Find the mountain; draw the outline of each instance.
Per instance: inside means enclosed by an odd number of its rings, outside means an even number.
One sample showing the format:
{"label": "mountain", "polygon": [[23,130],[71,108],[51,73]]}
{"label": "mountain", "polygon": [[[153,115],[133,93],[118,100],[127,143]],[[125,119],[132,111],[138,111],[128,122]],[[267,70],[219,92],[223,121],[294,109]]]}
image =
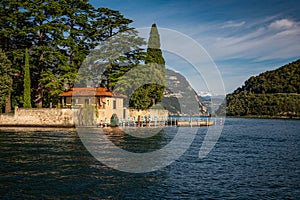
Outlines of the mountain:
{"label": "mountain", "polygon": [[253,76],[248,79],[243,86],[236,89],[233,93],[226,95],[226,106],[224,102],[218,109],[217,113],[223,113],[226,107],[226,115],[231,116],[246,116],[269,117],[300,118],[300,60],[287,64],[275,70],[265,72],[257,76]]}
{"label": "mountain", "polygon": [[172,70],[166,68],[166,87],[162,101],[162,105],[169,111],[170,115],[179,116],[191,116],[208,115],[207,109],[199,99],[197,94],[183,75]]}
{"label": "mountain", "polygon": [[225,98],[225,96],[223,95],[218,95],[210,94],[212,95],[206,94],[201,93],[197,95],[200,101],[203,105],[207,107],[208,112],[214,114],[215,112],[223,102]]}

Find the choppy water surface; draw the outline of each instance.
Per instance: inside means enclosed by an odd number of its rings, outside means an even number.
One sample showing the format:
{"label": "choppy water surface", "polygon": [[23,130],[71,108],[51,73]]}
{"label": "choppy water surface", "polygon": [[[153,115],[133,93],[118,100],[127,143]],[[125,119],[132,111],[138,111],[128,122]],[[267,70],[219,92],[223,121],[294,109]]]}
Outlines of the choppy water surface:
{"label": "choppy water surface", "polygon": [[[279,199],[296,199],[300,197],[300,121],[285,120],[227,119],[222,134],[215,147],[205,159],[198,159],[198,153],[206,131],[206,127],[199,128],[195,140],[185,154],[169,166],[158,171],[148,173],[136,174],[121,172],[107,167],[92,157],[83,145],[75,130],[56,130],[36,131],[21,129],[0,131],[0,195],[1,199],[61,198],[66,199],[83,198],[106,199],[172,199],[176,198],[199,199],[268,199],[272,198]],[[175,127],[170,127],[152,138],[139,140],[131,136],[125,135],[110,135],[109,138],[120,147],[135,152],[145,152],[158,149],[167,144],[174,135]]]}

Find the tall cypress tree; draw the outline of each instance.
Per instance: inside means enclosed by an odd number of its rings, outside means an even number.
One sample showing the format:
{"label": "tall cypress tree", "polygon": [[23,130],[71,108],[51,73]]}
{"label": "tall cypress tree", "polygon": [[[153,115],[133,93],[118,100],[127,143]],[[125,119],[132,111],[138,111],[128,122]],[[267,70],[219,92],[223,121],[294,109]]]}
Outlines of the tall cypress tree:
{"label": "tall cypress tree", "polygon": [[[160,48],[160,38],[158,30],[156,24],[152,24],[150,35],[148,42],[148,46],[146,56],[145,63],[148,65],[155,65],[155,68],[159,70],[160,75],[164,80],[165,78],[165,61],[163,57],[162,52]],[[144,86],[147,88],[148,92],[148,96],[151,100],[151,106],[157,103],[158,102],[162,101],[162,99],[165,87],[165,83],[164,85],[152,84],[151,84]],[[162,81],[165,82],[165,80]]]}
{"label": "tall cypress tree", "polygon": [[136,74],[129,75],[129,77],[125,76],[125,80],[126,78],[129,83],[131,78],[135,80],[130,85],[139,85],[144,84],[135,90],[133,94],[130,95],[129,106],[133,108],[140,109],[146,109],[162,101],[162,99],[165,87],[165,61],[162,55],[162,52],[160,48],[160,38],[156,24],[153,24],[150,32],[150,36],[148,42],[148,46],[145,58],[144,57],[145,65],[142,69],[137,70]]}
{"label": "tall cypress tree", "polygon": [[160,48],[160,37],[156,24],[152,24],[150,35],[148,42],[148,46],[147,51],[145,62],[146,64],[151,63],[159,64],[162,69],[165,70],[165,61],[162,55],[162,52]]}
{"label": "tall cypress tree", "polygon": [[29,63],[29,59],[28,50],[26,47],[25,52],[25,57],[24,74],[24,103],[23,107],[26,108],[31,108],[31,94],[30,90],[31,84],[30,74]]}

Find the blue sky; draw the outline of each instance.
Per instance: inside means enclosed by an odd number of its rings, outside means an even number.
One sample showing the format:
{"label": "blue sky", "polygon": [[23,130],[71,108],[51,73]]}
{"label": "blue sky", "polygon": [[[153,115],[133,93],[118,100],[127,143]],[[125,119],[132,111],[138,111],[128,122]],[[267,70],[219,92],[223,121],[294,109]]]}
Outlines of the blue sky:
{"label": "blue sky", "polygon": [[[109,7],[107,8],[118,10],[126,17],[133,20],[132,26],[136,28],[150,27],[152,23],[156,23],[159,28],[165,28],[177,31],[188,36],[204,48],[216,64],[224,83],[226,92],[231,92],[235,89],[243,84],[246,79],[253,75],[257,75],[265,71],[274,69],[288,63],[300,58],[300,1],[254,0],[250,1],[228,0],[224,1],[198,0],[92,0],[91,3],[96,7]],[[181,69],[171,56],[166,55],[166,63],[177,71]],[[197,81],[191,79],[188,73],[185,75],[188,80],[192,82],[192,86],[197,88]],[[197,92],[208,91],[208,88],[200,87]]]}

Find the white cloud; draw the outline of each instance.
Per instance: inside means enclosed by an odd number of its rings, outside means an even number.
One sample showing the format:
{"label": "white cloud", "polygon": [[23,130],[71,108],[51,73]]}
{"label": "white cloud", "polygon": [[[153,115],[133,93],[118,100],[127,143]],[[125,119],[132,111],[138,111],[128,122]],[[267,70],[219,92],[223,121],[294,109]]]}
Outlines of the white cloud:
{"label": "white cloud", "polygon": [[280,19],[282,20],[277,20],[271,23],[269,26],[270,29],[288,29],[294,26],[295,23],[292,21],[288,19]]}
{"label": "white cloud", "polygon": [[[299,22],[286,19],[276,20],[272,19],[272,20],[259,24],[253,22],[245,23],[234,31],[230,29],[224,29],[220,24],[215,26],[207,26],[211,29],[205,34],[197,37],[203,42],[203,45],[214,59],[221,61],[231,59],[251,59],[257,61],[261,61],[273,59],[287,59],[299,56],[300,48],[299,44],[300,42],[300,24]],[[257,21],[263,21],[262,19]],[[249,24],[255,24],[252,26]]]}
{"label": "white cloud", "polygon": [[[276,17],[267,17],[269,18],[258,19],[254,19],[251,21],[245,21],[245,23],[237,22],[230,22],[210,24],[202,24],[201,27],[194,27],[194,29],[189,30],[194,38],[204,47],[218,65],[223,76],[227,91],[231,91],[252,75],[258,74],[272,68],[281,66],[282,62],[284,60],[291,60],[300,56],[300,21],[296,21],[289,19],[281,19],[277,20]],[[229,62],[231,63],[229,67],[223,65]],[[272,66],[263,63],[273,63]],[[232,74],[227,74],[228,69]],[[232,25],[236,24],[236,27],[228,25]],[[281,64],[276,65],[277,61]]]}
{"label": "white cloud", "polygon": [[226,21],[222,27],[223,28],[234,28],[243,26],[246,22],[244,21],[240,22],[232,21],[227,21],[227,23]]}
{"label": "white cloud", "polygon": [[[278,19],[278,16],[272,16],[259,19],[221,22],[211,22],[191,25],[178,27],[176,29],[189,36],[199,42],[218,65],[224,79],[227,91],[231,91],[252,75],[259,74],[259,73],[281,65],[274,64],[280,61],[293,59],[300,56],[300,21],[288,19]],[[172,41],[170,43],[188,52],[191,57],[187,60],[199,59],[203,56],[199,52],[194,51],[195,47],[190,45],[175,38],[168,36],[167,39]],[[185,68],[186,64],[175,61],[180,66],[182,66],[181,73],[185,74]],[[161,41],[167,40],[161,34]],[[223,65],[230,62],[229,67]],[[273,63],[272,66],[263,63]],[[229,70],[232,74],[226,74]],[[190,74],[186,76],[192,77]],[[257,68],[263,66],[263,68]]]}

